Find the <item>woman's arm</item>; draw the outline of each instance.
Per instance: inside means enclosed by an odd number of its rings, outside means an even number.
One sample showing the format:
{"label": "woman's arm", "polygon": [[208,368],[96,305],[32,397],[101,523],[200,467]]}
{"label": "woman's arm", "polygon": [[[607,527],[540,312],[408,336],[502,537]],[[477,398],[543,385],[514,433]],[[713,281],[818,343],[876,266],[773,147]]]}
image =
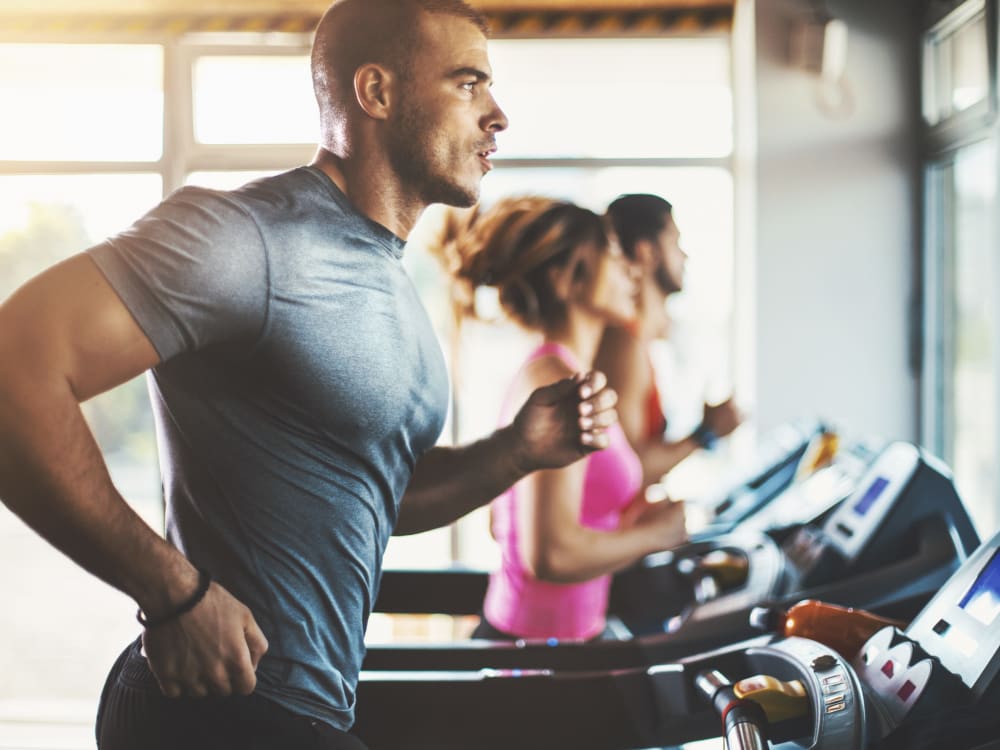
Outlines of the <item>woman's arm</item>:
{"label": "woman's arm", "polygon": [[[646,555],[681,543],[686,537],[682,504],[676,503],[657,503],[645,508],[630,522],[613,531],[596,530],[583,526],[580,521],[587,462],[578,462],[564,468],[535,472],[518,485],[517,504],[518,534],[522,559],[533,575],[540,580],[562,583],[583,581],[624,568]],[[525,370],[525,389],[546,378],[557,377],[565,365],[555,358],[544,358]]]}
{"label": "woman's arm", "polygon": [[617,529],[609,531],[587,528],[580,523],[580,509],[585,468],[576,465],[563,469],[535,473],[519,485],[518,512],[520,551],[525,565],[537,579],[557,583],[581,582],[625,568],[648,554],[679,545],[686,539],[683,504],[667,501],[645,505],[632,524],[624,523]]}

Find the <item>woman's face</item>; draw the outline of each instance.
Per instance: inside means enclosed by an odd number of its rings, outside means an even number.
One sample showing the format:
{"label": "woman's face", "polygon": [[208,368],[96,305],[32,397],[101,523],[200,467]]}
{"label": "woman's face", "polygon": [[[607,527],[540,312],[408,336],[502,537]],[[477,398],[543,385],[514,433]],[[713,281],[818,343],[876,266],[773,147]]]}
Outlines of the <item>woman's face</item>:
{"label": "woman's face", "polygon": [[606,250],[600,253],[596,274],[591,290],[589,307],[607,318],[610,325],[624,325],[634,320],[637,314],[639,286],[638,281],[639,277],[638,270],[625,255],[616,237],[612,233],[609,237],[609,244]]}

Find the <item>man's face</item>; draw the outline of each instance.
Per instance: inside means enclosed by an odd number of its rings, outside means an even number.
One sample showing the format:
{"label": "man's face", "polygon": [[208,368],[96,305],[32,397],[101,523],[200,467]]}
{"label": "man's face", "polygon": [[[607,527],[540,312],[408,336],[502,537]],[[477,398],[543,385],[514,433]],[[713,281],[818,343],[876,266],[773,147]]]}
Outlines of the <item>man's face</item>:
{"label": "man's face", "polygon": [[387,145],[393,166],[407,187],[415,191],[426,204],[438,202],[458,206],[470,206],[478,200],[481,179],[492,167],[488,159],[496,149],[495,134],[507,127],[507,119],[496,103],[490,90],[492,72],[488,61],[486,38],[473,22],[456,16],[422,13],[420,34],[422,42],[413,53],[409,72],[400,83],[396,116],[390,120]]}
{"label": "man's face", "polygon": [[688,256],[680,246],[680,232],[672,217],[668,215],[666,226],[658,236],[657,241],[658,250],[663,254],[663,266],[670,293],[682,291],[683,287],[685,264]]}

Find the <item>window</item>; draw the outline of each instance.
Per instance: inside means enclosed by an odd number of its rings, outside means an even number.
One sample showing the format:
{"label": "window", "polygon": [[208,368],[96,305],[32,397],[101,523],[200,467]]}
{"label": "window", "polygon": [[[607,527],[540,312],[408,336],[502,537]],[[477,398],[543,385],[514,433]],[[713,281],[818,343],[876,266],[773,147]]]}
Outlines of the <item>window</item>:
{"label": "window", "polygon": [[732,150],[732,100],[729,77],[729,40],[725,35],[701,38],[641,39],[557,39],[493,40],[489,52],[496,76],[495,95],[514,126],[500,137],[500,158],[589,158],[726,157]]}
{"label": "window", "polygon": [[982,108],[988,102],[990,71],[988,33],[985,0],[969,0],[952,12],[924,36],[924,117],[929,124],[935,125],[964,112]]}
{"label": "window", "polygon": [[111,161],[154,161],[161,157],[163,141],[163,52],[158,45],[122,45],[0,44],[0,101],[4,101],[4,116],[0,118],[0,160],[23,161]]}
{"label": "window", "polygon": [[[150,165],[159,159],[163,149],[163,49],[157,45],[0,45],[0,97],[6,106],[0,122],[0,293],[0,299],[42,269],[97,242],[135,220],[162,196],[162,178]],[[0,586],[7,596],[0,618],[0,672],[6,676],[0,688],[0,744],[36,742],[40,724],[57,716],[67,721],[60,733],[71,748],[92,745],[93,710],[103,677],[113,657],[136,632],[133,603],[75,566],[27,529],[6,508],[0,507]],[[84,404],[85,415],[104,452],[115,481],[153,528],[162,528],[162,512],[151,419],[143,378],[138,379]],[[72,613],[73,627],[67,627],[67,613]]]}
{"label": "window", "polygon": [[[215,144],[267,144],[290,143],[314,144],[318,136],[318,112],[310,84],[309,59],[308,55],[259,55],[248,54],[239,56],[207,55],[196,57],[193,68],[194,135],[197,142]],[[248,95],[248,91],[255,91],[257,95]]]}
{"label": "window", "polygon": [[1000,527],[1000,477],[995,470],[1000,457],[1000,331],[996,299],[1000,286],[1000,267],[997,256],[1000,238],[998,186],[996,53],[997,19],[995,2],[966,0],[924,35],[923,109],[928,126],[928,152],[925,157],[924,367],[923,374],[922,441],[953,468],[957,485],[982,536],[988,536]]}
{"label": "window", "polygon": [[929,167],[930,215],[935,227],[928,260],[930,354],[928,380],[926,438],[953,468],[958,487],[983,536],[1000,526],[997,499],[1000,488],[996,468],[1000,447],[1000,421],[998,417],[998,389],[1000,385],[1000,333],[997,303],[1000,266],[996,255],[997,155],[995,140],[989,139],[958,149],[951,158]]}

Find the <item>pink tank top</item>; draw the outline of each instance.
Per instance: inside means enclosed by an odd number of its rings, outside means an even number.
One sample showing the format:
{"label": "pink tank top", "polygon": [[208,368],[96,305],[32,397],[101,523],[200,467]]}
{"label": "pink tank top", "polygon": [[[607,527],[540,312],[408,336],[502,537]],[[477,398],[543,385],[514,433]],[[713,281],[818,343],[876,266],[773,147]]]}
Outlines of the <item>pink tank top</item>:
{"label": "pink tank top", "polygon": [[[591,639],[604,630],[611,576],[605,575],[580,583],[560,584],[541,581],[534,578],[521,561],[519,548],[517,514],[524,511],[518,505],[518,484],[493,501],[492,509],[492,531],[501,548],[501,567],[491,575],[484,605],[484,614],[487,621],[500,630],[512,635],[529,638]],[[585,457],[586,469],[580,519],[582,525],[593,529],[612,530],[618,527],[621,513],[641,489],[642,471],[640,462],[618,424],[608,430],[609,447]],[[580,369],[572,353],[562,345],[547,342],[533,352],[525,364],[545,356],[557,356],[575,371]],[[513,408],[508,399],[503,408],[502,423],[508,422]]]}

